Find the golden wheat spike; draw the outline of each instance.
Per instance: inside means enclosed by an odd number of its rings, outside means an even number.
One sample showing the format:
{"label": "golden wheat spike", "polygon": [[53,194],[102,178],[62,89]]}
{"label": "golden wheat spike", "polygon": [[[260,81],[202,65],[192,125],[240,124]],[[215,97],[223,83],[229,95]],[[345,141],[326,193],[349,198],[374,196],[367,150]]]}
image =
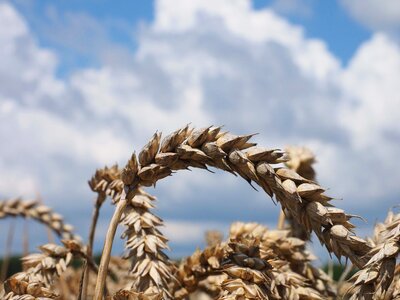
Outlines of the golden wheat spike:
{"label": "golden wheat spike", "polygon": [[139,189],[137,195],[131,199],[130,203],[126,206],[121,219],[121,222],[126,228],[122,235],[126,240],[125,246],[126,250],[125,258],[132,260],[132,265],[130,273],[134,279],[128,289],[146,295],[156,293],[162,295],[162,299],[171,299],[172,297],[169,292],[168,286],[174,279],[171,267],[172,266],[163,250],[168,248],[167,244],[167,240],[157,228],[163,225],[162,220],[150,212],[150,209],[155,208],[153,203],[156,198]]}
{"label": "golden wheat spike", "polygon": [[390,294],[393,290],[387,293],[395,277],[396,271],[396,260],[400,252],[400,214],[395,214],[390,211],[385,222],[376,226],[374,239],[375,245],[371,250],[369,254],[370,259],[351,279],[355,284],[350,288],[350,292],[353,294],[351,299],[393,299]]}
{"label": "golden wheat spike", "polygon": [[226,248],[226,243],[218,243],[214,245],[206,247],[203,251],[197,250],[190,256],[183,260],[181,262],[177,271],[176,276],[178,282],[174,284],[173,291],[174,299],[186,299],[191,294],[201,287],[201,284],[203,280],[204,287],[211,291],[213,289],[212,293],[218,295],[220,291],[219,285],[213,286],[213,288],[209,288],[209,284],[204,281],[214,275],[220,278],[214,279],[214,283],[221,283],[222,280],[226,279],[226,275],[221,276],[222,272],[221,268],[221,264],[225,256]]}
{"label": "golden wheat spike", "polygon": [[[59,276],[66,270],[72,259],[72,253],[65,247],[52,244],[46,244],[40,247],[41,253],[35,254],[31,254],[23,258],[22,260],[25,271],[15,274],[5,282],[4,289],[7,297],[15,297],[9,299],[20,299],[16,296],[21,296],[21,299],[32,297],[44,297],[54,299],[58,296],[55,292],[48,293],[55,279]],[[36,288],[31,289],[32,286]]]}
{"label": "golden wheat spike", "polygon": [[365,255],[370,251],[370,246],[366,241],[354,235],[353,231],[354,225],[349,222],[351,216],[340,210],[332,208],[329,202],[332,199],[324,194],[324,189],[317,184],[311,183],[308,179],[289,176],[284,167],[276,169],[272,165],[278,164],[288,160],[286,153],[275,149],[258,148],[248,140],[254,135],[233,135],[225,132],[221,133],[219,127],[210,127],[199,129],[190,129],[186,127],[176,131],[162,141],[160,135],[154,135],[150,142],[143,148],[139,155],[146,164],[140,164],[134,153],[120,174],[123,186],[115,212],[110,224],[106,238],[95,295],[96,300],[100,299],[104,286],[111,250],[116,228],[125,208],[137,194],[140,186],[152,186],[159,180],[171,175],[174,170],[186,169],[190,167],[202,168],[215,167],[237,174],[250,183],[254,182],[263,188],[265,192],[279,201],[284,209],[288,210],[300,225],[304,227],[307,232],[315,232],[320,241],[339,258],[343,256],[349,258],[357,267],[362,267],[368,259]]}
{"label": "golden wheat spike", "polygon": [[246,239],[250,241],[259,240],[259,257],[268,261],[273,267],[271,271],[274,276],[274,285],[278,286],[278,293],[282,299],[299,298],[305,297],[312,299],[313,297],[318,298],[330,299],[336,295],[332,280],[321,270],[317,269],[310,264],[315,257],[307,251],[305,241],[291,236],[290,231],[286,230],[267,230],[267,228],[257,223],[245,223],[237,222],[231,225],[230,232],[230,239],[235,241],[242,239]]}
{"label": "golden wheat spike", "polygon": [[262,299],[279,298],[279,294],[275,284],[274,286],[275,276],[271,271],[273,268],[270,262],[260,257],[259,240],[255,239],[240,238],[230,241],[227,253],[227,258],[222,265],[224,273],[229,277],[221,283],[221,292],[217,299],[223,300],[234,299]]}
{"label": "golden wheat spike", "polygon": [[60,277],[67,269],[71,262],[73,257],[85,259],[88,263],[88,265],[94,272],[98,273],[98,268],[95,262],[87,256],[86,249],[78,240],[63,240],[63,246],[52,244],[46,244],[39,247],[41,253],[31,254],[22,258],[23,272],[15,274],[4,283],[4,295],[0,295],[0,297],[4,297],[7,299],[36,299],[35,296],[39,299],[45,298],[54,299],[58,299],[59,295],[53,290],[56,279]]}

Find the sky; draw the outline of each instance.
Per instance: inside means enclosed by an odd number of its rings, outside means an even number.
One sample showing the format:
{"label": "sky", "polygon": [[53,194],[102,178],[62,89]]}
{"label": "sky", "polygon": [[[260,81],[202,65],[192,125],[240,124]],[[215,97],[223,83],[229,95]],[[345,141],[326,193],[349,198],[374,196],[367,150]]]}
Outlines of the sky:
{"label": "sky", "polygon": [[[139,151],[156,130],[168,133],[190,122],[195,126],[221,125],[236,134],[259,133],[254,139],[261,146],[283,148],[288,145],[305,145],[317,155],[317,179],[335,200],[334,204],[350,213],[363,216],[366,222],[355,220],[360,236],[367,235],[377,220],[383,220],[388,210],[399,204],[400,188],[400,125],[400,2],[395,0],[340,0],[336,1],[294,0],[255,1],[241,0],[188,0],[128,1],[76,0],[46,1],[0,0],[0,190],[0,198],[23,197],[27,199],[40,196],[44,203],[61,212],[83,237],[87,237],[94,197],[86,182],[97,168],[117,163],[123,166],[133,151]],[[233,221],[257,221],[274,229],[279,209],[264,193],[255,191],[245,182],[228,174],[194,170],[178,173],[148,190],[158,198],[156,213],[164,219],[166,225],[163,231],[169,239],[173,257],[188,255],[198,246],[203,246],[204,231],[210,229],[227,230]],[[107,202],[103,208],[96,238],[96,250],[100,251],[113,207]],[[45,230],[29,221],[30,248],[47,241]],[[123,241],[116,237],[114,253],[122,252]],[[1,231],[6,233],[9,221],[0,221]],[[21,250],[21,240],[15,237],[14,250]],[[23,232],[21,221],[15,230]],[[1,234],[0,245],[4,244],[5,234]]]}

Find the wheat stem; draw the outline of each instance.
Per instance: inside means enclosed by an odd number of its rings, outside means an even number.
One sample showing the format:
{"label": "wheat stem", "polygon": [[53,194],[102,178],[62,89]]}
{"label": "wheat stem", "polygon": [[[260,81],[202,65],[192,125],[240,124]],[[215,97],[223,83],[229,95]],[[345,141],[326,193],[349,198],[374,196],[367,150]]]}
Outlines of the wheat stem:
{"label": "wheat stem", "polygon": [[93,300],[101,300],[104,290],[108,269],[113,242],[117,227],[121,218],[123,212],[128,202],[124,194],[119,202],[118,202],[111,220],[108,228],[104,245],[100,263],[99,267],[98,278],[97,276],[95,291]]}
{"label": "wheat stem", "polygon": [[87,293],[88,277],[89,271],[88,273],[87,261],[84,261],[83,266],[83,270],[82,270],[80,279],[79,284],[78,299],[76,300],[86,300]]}
{"label": "wheat stem", "polygon": [[99,193],[97,197],[92,217],[92,221],[90,227],[89,237],[88,246],[88,255],[91,256],[94,242],[95,233],[98,219],[99,215],[100,209],[106,197],[107,196],[103,193]]}
{"label": "wheat stem", "polygon": [[279,215],[277,227],[278,230],[280,230],[284,229],[285,225],[285,218],[286,220],[285,214],[283,210],[284,209],[281,209]]}
{"label": "wheat stem", "polygon": [[[105,193],[101,192],[98,192],[97,197],[94,208],[90,228],[89,234],[89,238],[87,250],[87,255],[92,258],[93,247],[96,228],[99,215],[100,209],[106,197]],[[87,292],[89,279],[90,275],[89,269],[87,268],[87,264],[84,264],[83,270],[83,274],[82,278],[83,282],[79,285],[83,287],[80,289],[79,298],[86,300],[87,296]]]}
{"label": "wheat stem", "polygon": [[23,235],[23,256],[24,256],[28,255],[29,251],[29,227],[28,220],[25,220],[24,224]]}

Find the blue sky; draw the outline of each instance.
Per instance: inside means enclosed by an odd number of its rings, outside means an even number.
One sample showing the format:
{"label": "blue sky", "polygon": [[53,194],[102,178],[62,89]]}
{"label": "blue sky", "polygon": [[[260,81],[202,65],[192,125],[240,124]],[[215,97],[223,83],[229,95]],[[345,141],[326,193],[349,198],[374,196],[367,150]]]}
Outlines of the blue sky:
{"label": "blue sky", "polygon": [[[119,1],[110,5],[108,1],[42,1],[13,1],[15,5],[26,18],[33,29],[38,31],[37,37],[43,46],[55,48],[66,56],[70,57],[70,61],[62,61],[58,71],[60,75],[76,67],[99,65],[97,60],[93,58],[93,53],[81,53],[64,45],[50,36],[41,33],[41,29],[47,23],[53,21],[54,14],[65,21],[65,14],[83,14],[108,25],[106,29],[107,38],[130,49],[134,50],[137,45],[135,30],[140,24],[152,22],[154,18],[154,1]],[[270,7],[293,23],[300,25],[304,28],[306,36],[310,38],[316,38],[324,40],[330,50],[340,59],[343,64],[347,63],[361,43],[371,37],[371,30],[354,20],[346,9],[337,1],[318,1],[314,0],[300,1],[296,4],[292,1],[254,0],[251,5],[256,9],[262,9]]]}
{"label": "blue sky", "polygon": [[[357,222],[362,235],[368,233],[377,219],[383,219],[388,209],[398,204],[400,167],[397,157],[400,150],[400,101],[398,89],[400,78],[400,7],[397,1],[359,0],[342,1],[290,0],[258,1],[237,0],[213,1],[199,0],[119,1],[111,4],[107,1],[17,1],[0,1],[0,104],[0,139],[7,142],[0,149],[0,196],[4,198],[18,196],[35,197],[39,191],[46,203],[62,213],[83,237],[87,235],[93,196],[86,183],[96,168],[115,163],[123,164],[132,151],[139,151],[155,130],[167,133],[191,121],[196,126],[222,124],[235,133],[260,132],[255,139],[261,146],[282,147],[291,144],[306,145],[316,153],[318,179],[337,200],[335,205],[366,218],[368,223]],[[159,198],[157,213],[167,221],[165,231],[170,237],[174,256],[189,254],[196,246],[202,245],[203,230],[218,228],[226,231],[232,221],[258,221],[274,227],[279,209],[261,193],[257,193],[236,178],[218,172],[213,175],[197,170],[177,174],[149,191]],[[95,248],[100,251],[112,207],[105,204]],[[32,247],[46,239],[40,230],[32,230]],[[121,251],[123,243],[118,241],[115,252]],[[21,242],[15,241],[16,250]]]}

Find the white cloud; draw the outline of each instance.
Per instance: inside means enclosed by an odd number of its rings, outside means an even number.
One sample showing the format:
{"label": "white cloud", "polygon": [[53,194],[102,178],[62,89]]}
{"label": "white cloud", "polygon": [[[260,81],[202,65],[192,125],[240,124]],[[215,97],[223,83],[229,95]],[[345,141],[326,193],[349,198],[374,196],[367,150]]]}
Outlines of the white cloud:
{"label": "white cloud", "polygon": [[0,41],[2,47],[0,47],[0,69],[1,97],[13,97],[15,101],[27,103],[33,105],[39,101],[54,99],[58,99],[64,90],[64,85],[53,76],[57,62],[56,56],[51,51],[38,47],[34,39],[30,34],[25,22],[9,4],[4,3],[0,3],[0,20],[1,18]]}
{"label": "white cloud", "polygon": [[[318,78],[324,78],[333,72],[337,71],[339,64],[337,60],[329,53],[324,42],[320,40],[305,39],[303,30],[300,26],[295,26],[284,19],[278,16],[271,9],[265,9],[257,11],[253,10],[250,1],[237,0],[233,1],[220,1],[216,3],[213,1],[192,1],[189,3],[183,0],[177,2],[173,0],[174,4],[168,1],[158,1],[156,8],[156,20],[153,27],[156,32],[179,32],[196,31],[200,25],[207,27],[207,24],[213,24],[222,23],[224,28],[239,39],[243,39],[247,43],[251,44],[255,43],[257,44],[270,42],[277,43],[285,47],[290,53],[295,63],[299,66],[301,70]],[[212,30],[218,30],[216,26],[213,26]]]}
{"label": "white cloud", "polygon": [[[347,201],[338,204],[342,207],[357,207],[362,200],[383,214],[392,204],[392,197],[400,192],[396,179],[400,177],[399,161],[394,159],[399,151],[399,133],[397,123],[400,104],[398,93],[400,50],[387,34],[377,33],[360,48],[345,69],[321,40],[306,38],[302,28],[292,24],[269,9],[253,10],[249,1],[177,1],[161,0],[157,2],[154,22],[142,28],[138,38],[138,50],[124,57],[126,64],[104,64],[97,68],[79,68],[62,80],[55,75],[59,57],[56,52],[39,46],[23,19],[8,3],[0,5],[0,25],[6,24],[11,30],[0,30],[0,39],[6,47],[1,48],[0,67],[0,137],[8,146],[0,148],[0,166],[13,172],[0,171],[0,193],[5,195],[38,185],[44,189],[43,194],[58,198],[56,204],[63,207],[68,199],[70,208],[89,194],[84,191],[85,181],[96,167],[124,160],[134,150],[138,151],[155,130],[171,131],[189,122],[195,125],[224,124],[226,128],[238,133],[261,132],[255,139],[261,144],[274,147],[292,143],[309,145],[318,153],[318,177],[324,185],[332,188],[332,194]],[[220,179],[220,174],[208,177],[187,172],[179,176],[181,183],[161,184],[160,210],[172,220],[177,213],[182,221],[170,221],[170,234],[180,235],[183,240],[198,240],[203,229],[211,224],[227,224],[235,215],[251,219],[262,220],[273,215],[262,193],[257,194],[246,184],[238,184],[236,178]],[[384,201],[389,205],[375,204],[377,199]],[[75,197],[63,194],[66,189]]]}
{"label": "white cloud", "polygon": [[162,230],[165,236],[169,236],[172,241],[178,244],[195,244],[199,245],[203,244],[205,234],[207,230],[219,230],[225,233],[225,237],[228,230],[226,223],[220,222],[197,222],[174,220],[165,220],[165,226]]}
{"label": "white cloud", "polygon": [[373,30],[383,30],[400,34],[400,2],[395,0],[341,0],[341,4],[345,7],[354,18],[366,26]]}
{"label": "white cloud", "polygon": [[[18,15],[14,9],[9,5],[5,3],[0,3],[0,8],[2,19],[2,25],[0,28],[0,37],[2,41],[7,41],[16,37],[25,35],[28,31],[27,27],[25,23],[22,19],[18,17]],[[5,45],[5,47],[9,47],[12,45]]]}
{"label": "white cloud", "polygon": [[[125,120],[129,120],[127,131],[134,130],[137,135],[136,138],[141,139],[148,138],[153,131],[167,126],[166,130],[172,130],[177,127],[181,126],[191,120],[199,124],[204,124],[209,122],[208,118],[203,112],[201,108],[203,97],[200,87],[195,84],[186,85],[174,96],[181,100],[185,99],[179,107],[166,109],[158,105],[157,100],[152,97],[143,86],[145,83],[135,71],[117,70],[108,67],[98,70],[85,70],[74,75],[71,79],[71,86],[74,90],[82,99],[90,112],[100,118],[115,115]],[[157,90],[156,81],[154,86],[148,86],[149,89]]]}
{"label": "white cloud", "polygon": [[372,39],[360,47],[355,56],[351,61],[348,68],[341,79],[347,97],[351,100],[344,103],[343,112],[343,118],[344,126],[352,133],[353,139],[350,140],[356,148],[364,148],[379,145],[386,141],[396,141],[400,136],[400,128],[397,121],[400,120],[400,95],[398,91],[400,79],[400,47],[383,34],[379,33],[373,36]]}

